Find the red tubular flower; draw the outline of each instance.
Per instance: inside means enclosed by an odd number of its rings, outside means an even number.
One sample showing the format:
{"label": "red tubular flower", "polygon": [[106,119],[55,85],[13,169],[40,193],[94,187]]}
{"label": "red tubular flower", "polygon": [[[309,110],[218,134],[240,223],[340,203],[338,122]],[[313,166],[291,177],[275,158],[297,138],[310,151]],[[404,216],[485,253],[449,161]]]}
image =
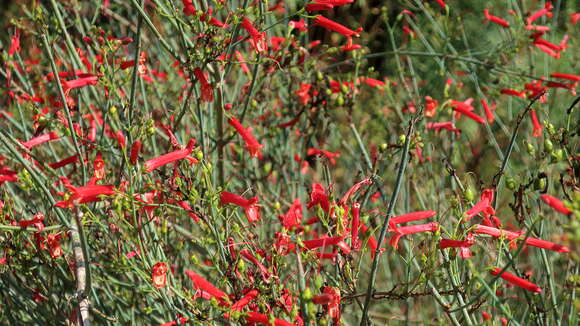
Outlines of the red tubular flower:
{"label": "red tubular flower", "polygon": [[246,148],[250,154],[251,157],[255,157],[261,160],[263,157],[261,150],[264,146],[257,141],[253,136],[251,131],[243,127],[239,121],[234,117],[228,118],[228,123],[235,128],[246,144]]}
{"label": "red tubular flower", "polygon": [[57,258],[63,255],[63,251],[60,245],[61,235],[60,233],[56,234],[48,234],[46,240],[47,242],[50,255],[53,258]]}
{"label": "red tubular flower", "polygon": [[317,239],[303,241],[303,243],[306,249],[311,250],[312,250],[327,246],[336,245],[341,241],[342,241],[344,237],[340,236],[336,236],[338,237],[325,237]]}
{"label": "red tubular flower", "polygon": [[536,37],[534,40],[534,45],[538,46],[542,46],[547,48],[553,51],[558,52],[562,51],[562,49],[560,46],[550,42],[540,37]]}
{"label": "red tubular flower", "polygon": [[243,307],[250,303],[253,299],[259,295],[258,291],[254,289],[255,290],[250,290],[246,295],[232,305],[231,308],[233,310],[241,311]]}
{"label": "red tubular flower", "polygon": [[80,187],[74,187],[68,183],[67,187],[72,193],[71,197],[68,200],[59,202],[55,204],[56,207],[67,208],[72,208],[74,204],[93,202],[97,202],[103,200],[103,196],[110,196],[115,194],[114,186],[110,185],[88,185]]}
{"label": "red tubular flower", "polygon": [[510,26],[509,22],[503,19],[496,16],[490,14],[488,9],[484,9],[484,12],[485,20],[489,21],[504,27],[506,28]]}
{"label": "red tubular flower", "polygon": [[157,262],[152,268],[152,282],[153,286],[157,288],[161,288],[166,286],[167,279],[167,275],[166,274],[168,270],[168,268],[166,264],[162,262]]}
{"label": "red tubular flower", "polygon": [[443,8],[447,7],[446,6],[446,3],[442,0],[435,0],[438,4],[440,6]]}
{"label": "red tubular flower", "polygon": [[350,188],[343,196],[340,200],[338,204],[341,205],[345,205],[352,196],[364,185],[372,184],[372,180],[368,178],[357,183]]}
{"label": "red tubular flower", "polygon": [[9,56],[11,56],[15,53],[20,52],[21,48],[20,43],[20,31],[17,29],[16,29],[14,34],[11,38],[11,43],[8,52]]}
{"label": "red tubular flower", "polygon": [[401,227],[397,228],[396,232],[390,240],[390,245],[394,247],[394,249],[398,249],[398,243],[400,238],[405,235],[418,233],[423,232],[433,232],[439,230],[439,224],[436,222],[431,222],[431,223],[415,225]]}
{"label": "red tubular flower", "polygon": [[113,185],[86,185],[88,186],[77,187],[73,190],[73,194],[70,200],[80,203],[94,202],[102,200],[101,196],[110,196],[115,194],[115,191]]}
{"label": "red tubular flower", "polygon": [[327,312],[329,316],[333,319],[335,325],[339,325],[341,313],[340,308],[340,302],[341,298],[339,289],[333,287],[327,286],[323,288],[323,295],[314,296],[311,301],[315,304],[323,305],[327,305]]}
{"label": "red tubular flower", "polygon": [[310,197],[310,201],[307,206],[308,210],[315,206],[320,205],[320,207],[327,213],[331,212],[330,211],[330,205],[328,197],[325,192],[325,190],[321,184],[315,183],[314,185],[313,183],[312,191]]}
{"label": "red tubular flower", "polygon": [[[174,320],[163,324],[158,325],[160,326],[174,326],[178,324],[178,322]],[[179,324],[182,325],[186,324],[188,319],[185,317],[179,317]],[[180,315],[179,313],[178,316]]]}
{"label": "red tubular flower", "polygon": [[329,161],[331,165],[336,165],[336,161],[335,158],[340,156],[340,152],[335,152],[335,153],[315,148],[309,148],[307,151],[307,155],[322,155],[328,158]]}
{"label": "red tubular flower", "polygon": [[514,96],[522,98],[525,98],[525,91],[519,91],[511,89],[501,89],[500,92],[502,94]]}
{"label": "red tubular flower", "polygon": [[[499,229],[492,227],[477,224],[475,225],[476,228],[473,232],[480,234],[484,234],[489,235],[496,238],[505,237],[511,241],[515,240],[523,236],[524,231],[514,232]],[[548,241],[535,238],[528,237],[525,242],[525,244],[536,247],[558,252],[565,253],[570,252],[570,249],[564,246]]]}
{"label": "red tubular flower", "polygon": [[295,244],[291,242],[290,236],[286,234],[278,232],[275,232],[275,236],[274,247],[277,253],[280,255],[284,256],[290,253],[295,251]]}
{"label": "red tubular flower", "polygon": [[389,231],[397,232],[398,229],[396,225],[404,223],[432,217],[437,214],[435,213],[437,212],[428,210],[429,211],[420,211],[409,213],[403,215],[392,217],[389,221]]}
{"label": "red tubular flower", "polygon": [[244,17],[242,21],[242,27],[247,31],[250,36],[250,41],[253,47],[258,54],[268,51],[268,46],[266,40],[266,33],[264,32],[261,33],[254,27],[252,22],[248,18]]}
{"label": "red tubular flower", "polygon": [[360,28],[354,31],[342,25],[324,17],[319,14],[313,21],[315,25],[321,26],[331,31],[339,33],[348,38],[348,37],[359,36],[359,32],[363,30]]}
{"label": "red tubular flower", "polygon": [[484,321],[487,321],[491,320],[491,316],[490,314],[486,312],[482,312],[482,317]]}
{"label": "red tubular flower", "polygon": [[60,138],[57,132],[50,132],[48,133],[34,137],[29,140],[25,142],[21,142],[21,144],[25,147],[30,150],[32,148],[38,145],[51,141],[57,140]]}
{"label": "red tubular flower", "polygon": [[555,51],[549,47],[545,45],[540,43],[534,42],[534,46],[543,52],[557,59],[560,59],[560,53],[559,51]]}
{"label": "red tubular flower", "polygon": [[223,191],[220,196],[220,200],[223,205],[228,204],[233,204],[243,208],[245,212],[247,218],[250,223],[256,222],[260,220],[260,209],[258,205],[258,197],[256,196],[252,198],[246,199],[242,197],[232,193],[225,191]]}
{"label": "red tubular flower", "polygon": [[[268,325],[268,326],[272,325],[270,322],[270,318],[266,315],[251,311],[247,313],[246,317],[245,317],[247,322],[251,325],[257,324]],[[291,323],[280,319],[275,318],[277,319],[274,319],[274,326],[293,326],[295,325]]]}
{"label": "red tubular flower", "polygon": [[306,5],[305,9],[307,12],[320,11],[324,11],[332,9],[334,6],[330,4],[326,3],[311,3]]}
{"label": "red tubular flower", "polygon": [[240,251],[240,255],[247,260],[254,264],[259,269],[263,279],[266,281],[268,281],[272,275],[264,265],[260,263],[260,262],[249,250],[245,249],[244,249]]}
{"label": "red tubular flower", "polygon": [[570,23],[574,25],[580,20],[580,13],[572,13],[568,16],[570,16]]}
{"label": "red tubular flower", "polygon": [[190,270],[186,270],[185,273],[193,282],[195,287],[203,293],[205,293],[212,297],[216,298],[220,303],[222,305],[228,305],[226,302],[227,296],[224,292],[218,289],[202,277],[196,273]]}
{"label": "red tubular flower", "polygon": [[137,140],[132,144],[132,145],[130,153],[130,161],[132,164],[136,164],[139,154],[141,150],[142,145],[141,141]]}
{"label": "red tubular flower", "polygon": [[490,208],[491,201],[487,198],[482,198],[479,202],[475,204],[472,208],[465,213],[466,219],[468,221],[476,215]]}
{"label": "red tubular flower", "polygon": [[380,80],[368,77],[361,77],[360,76],[359,81],[366,83],[369,86],[375,88],[381,88],[385,86],[385,82]]}
{"label": "red tubular flower", "polygon": [[565,215],[571,216],[572,212],[572,211],[564,206],[564,204],[558,199],[552,196],[547,194],[542,194],[544,195],[540,195],[541,200],[545,203],[547,204],[555,210]]}
{"label": "red tubular flower", "polygon": [[552,73],[550,76],[554,78],[558,78],[565,79],[573,81],[580,81],[580,75],[576,75],[563,73]]}
{"label": "red tubular flower", "polygon": [[41,213],[36,213],[32,219],[28,220],[23,220],[18,222],[18,225],[23,228],[26,228],[30,226],[33,226],[37,228],[40,233],[44,228],[44,226],[43,222],[45,218],[45,215]]}
{"label": "red tubular flower", "polygon": [[209,82],[207,80],[204,74],[200,68],[196,67],[193,72],[194,75],[199,82],[200,82],[201,94],[200,100],[202,101],[209,102],[213,102],[213,88]]}
{"label": "red tubular flower", "polygon": [[461,130],[455,127],[454,123],[450,121],[448,122],[428,122],[426,126],[428,130],[429,129],[434,129],[437,133],[441,131],[443,129],[453,132],[458,136],[461,134]]}
{"label": "red tubular flower", "polygon": [[469,106],[464,103],[453,100],[452,99],[451,104],[453,106],[453,110],[464,115],[473,120],[479,123],[484,124],[485,122],[484,118],[472,112],[468,109]]}
{"label": "red tubular flower", "polygon": [[195,222],[199,222],[200,220],[199,216],[193,212],[191,206],[185,201],[178,201],[177,204],[182,208],[186,210],[188,214]]}
{"label": "red tubular flower", "polygon": [[335,6],[342,6],[353,3],[355,1],[353,0],[316,0],[313,2],[323,4],[329,4]]}
{"label": "red tubular flower", "polygon": [[50,163],[49,166],[54,169],[56,169],[71,164],[78,162],[78,155],[73,155],[62,160],[54,163]]}
{"label": "red tubular flower", "polygon": [[438,104],[438,101],[433,99],[429,96],[425,96],[425,116],[430,118],[435,116]]}
{"label": "red tubular flower", "polygon": [[544,8],[543,8],[539,10],[534,13],[529,17],[526,20],[527,25],[531,25],[534,21],[541,17],[545,15],[549,18],[553,17],[552,16],[551,10],[553,9],[553,4],[549,1],[547,1]]}
{"label": "red tubular flower", "polygon": [[196,14],[196,9],[193,4],[193,1],[191,0],[182,0],[182,3],[184,7],[183,9],[183,13],[187,16],[194,15]]}
{"label": "red tubular flower", "polygon": [[351,236],[351,240],[352,246],[355,250],[360,248],[359,236],[358,235],[359,231],[360,215],[360,204],[355,202],[352,206],[352,211]]}
{"label": "red tubular flower", "polygon": [[[536,285],[524,279],[504,271],[500,276],[503,279],[515,286],[519,287],[528,291],[538,293],[542,292],[542,289]],[[501,271],[501,269],[497,267],[490,271],[490,274],[494,275],[498,275]]]}
{"label": "red tubular flower", "polygon": [[[369,249],[371,253],[371,258],[375,259],[374,258],[375,254],[378,247],[378,244],[374,236],[370,235],[369,238],[368,243]],[[360,222],[360,230],[365,233],[367,233],[369,230],[367,226],[364,223]],[[381,250],[381,254],[384,250],[384,249],[383,247]]]}
{"label": "red tubular flower", "polygon": [[471,249],[469,249],[475,242],[475,238],[474,234],[470,233],[466,236],[466,240],[462,240],[442,239],[440,241],[439,248],[444,249],[452,247],[460,248],[460,258],[466,259],[472,257]]}
{"label": "red tubular flower", "polygon": [[122,131],[123,130],[117,130],[114,134],[114,138],[116,139],[118,143],[121,148],[125,148],[126,146],[126,140],[124,135]]}
{"label": "red tubular flower", "polygon": [[494,111],[496,107],[496,103],[492,103],[492,105],[491,109],[485,99],[483,99],[480,101],[483,107],[488,123],[491,124],[494,122],[495,118],[493,112]]}
{"label": "red tubular flower", "polygon": [[280,215],[279,218],[284,228],[290,230],[297,227],[301,224],[303,216],[302,209],[302,205],[299,198],[296,198],[285,215]]}
{"label": "red tubular flower", "polygon": [[530,110],[530,116],[532,120],[533,128],[533,137],[540,137],[542,134],[542,128],[543,128],[538,119],[535,110]]}
{"label": "red tubular flower", "polygon": [[288,26],[292,28],[294,28],[302,32],[306,32],[307,30],[307,25],[304,19],[302,19],[298,21],[289,21]]}
{"label": "red tubular flower", "polygon": [[71,89],[75,88],[79,88],[91,85],[97,85],[98,81],[98,76],[90,74],[86,74],[86,76],[79,78],[71,80],[66,81],[66,80],[62,81],[64,93],[68,93]]}
{"label": "red tubular flower", "polygon": [[188,144],[186,148],[168,153],[149,160],[144,163],[145,168],[146,168],[145,172],[149,173],[158,168],[185,158],[189,156],[193,150],[195,144],[195,140],[191,139]]}

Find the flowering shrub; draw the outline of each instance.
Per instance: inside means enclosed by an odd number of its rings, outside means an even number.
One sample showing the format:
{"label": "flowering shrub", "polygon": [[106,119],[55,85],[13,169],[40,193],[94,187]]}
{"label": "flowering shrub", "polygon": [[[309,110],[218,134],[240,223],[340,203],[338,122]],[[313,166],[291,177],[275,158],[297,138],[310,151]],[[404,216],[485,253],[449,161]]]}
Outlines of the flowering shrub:
{"label": "flowering shrub", "polygon": [[347,0],[279,1],[108,0],[100,1],[16,1],[4,14],[8,33],[1,46],[2,107],[0,113],[0,324],[156,325],[338,325],[402,323],[469,325],[576,324],[580,227],[580,166],[578,116],[578,10],[574,2],[415,0],[379,3]]}

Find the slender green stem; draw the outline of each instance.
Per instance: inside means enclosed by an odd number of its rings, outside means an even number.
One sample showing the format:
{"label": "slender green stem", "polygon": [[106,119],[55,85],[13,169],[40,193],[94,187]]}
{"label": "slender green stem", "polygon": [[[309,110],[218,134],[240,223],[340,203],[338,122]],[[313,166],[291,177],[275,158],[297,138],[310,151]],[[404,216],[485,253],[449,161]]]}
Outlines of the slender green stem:
{"label": "slender green stem", "polygon": [[411,141],[411,137],[413,134],[416,123],[418,122],[422,114],[422,108],[410,119],[408,126],[404,146],[402,152],[394,190],[389,203],[387,214],[384,218],[378,240],[378,245],[376,249],[370,273],[370,277],[368,287],[365,298],[363,313],[361,318],[360,325],[363,326],[368,324],[368,312],[372,295],[375,290],[374,287],[376,279],[376,275],[381,255],[381,250],[386,234],[388,223],[393,214],[395,205],[397,200],[404,177],[405,170],[408,162],[408,154]]}

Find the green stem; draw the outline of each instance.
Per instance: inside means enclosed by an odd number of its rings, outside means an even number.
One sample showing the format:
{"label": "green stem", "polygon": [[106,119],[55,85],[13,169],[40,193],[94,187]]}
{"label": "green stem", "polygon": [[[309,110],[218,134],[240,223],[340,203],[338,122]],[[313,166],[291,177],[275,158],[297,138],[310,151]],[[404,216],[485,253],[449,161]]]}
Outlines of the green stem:
{"label": "green stem", "polygon": [[378,266],[381,255],[381,248],[386,235],[388,223],[393,214],[394,209],[404,177],[404,173],[408,162],[408,154],[411,141],[411,137],[414,131],[415,126],[422,114],[422,109],[419,109],[409,122],[406,134],[406,138],[402,152],[394,190],[390,200],[387,214],[384,219],[380,232],[378,240],[378,245],[375,251],[375,255],[373,260],[368,288],[366,293],[362,317],[359,325],[364,326],[368,324],[368,312],[372,295],[375,289],[374,288]]}

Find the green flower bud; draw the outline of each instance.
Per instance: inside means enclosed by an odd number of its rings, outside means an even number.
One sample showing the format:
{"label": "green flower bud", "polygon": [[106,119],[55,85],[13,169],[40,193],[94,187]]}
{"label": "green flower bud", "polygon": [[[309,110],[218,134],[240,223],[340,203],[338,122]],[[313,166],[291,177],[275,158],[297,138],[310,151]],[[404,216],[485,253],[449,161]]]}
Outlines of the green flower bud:
{"label": "green flower bud", "polygon": [[317,74],[317,80],[322,81],[324,78],[324,74],[323,76],[322,72],[318,71]]}

